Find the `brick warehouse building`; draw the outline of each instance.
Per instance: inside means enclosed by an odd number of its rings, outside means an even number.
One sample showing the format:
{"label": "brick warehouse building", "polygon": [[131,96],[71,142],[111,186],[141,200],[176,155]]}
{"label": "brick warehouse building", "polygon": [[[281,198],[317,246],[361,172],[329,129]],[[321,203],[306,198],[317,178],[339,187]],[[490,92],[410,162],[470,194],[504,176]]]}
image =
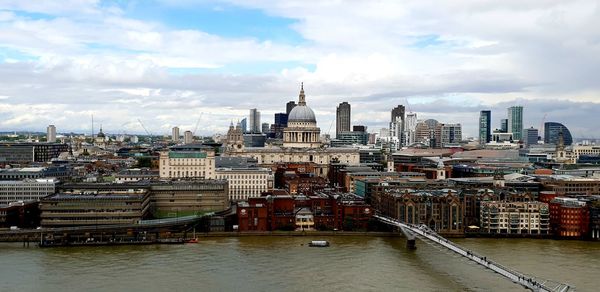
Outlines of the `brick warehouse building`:
{"label": "brick warehouse building", "polygon": [[238,231],[312,230],[365,230],[373,213],[372,208],[359,197],[353,194],[343,193],[328,193],[322,192],[311,196],[270,195],[257,198],[251,198],[245,202],[239,202],[237,206],[238,226]]}

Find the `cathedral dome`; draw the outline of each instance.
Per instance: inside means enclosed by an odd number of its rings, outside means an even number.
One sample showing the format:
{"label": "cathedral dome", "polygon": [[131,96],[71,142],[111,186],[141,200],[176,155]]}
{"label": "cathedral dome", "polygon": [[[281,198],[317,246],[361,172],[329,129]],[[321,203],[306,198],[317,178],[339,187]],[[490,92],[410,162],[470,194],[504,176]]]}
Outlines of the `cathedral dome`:
{"label": "cathedral dome", "polygon": [[288,123],[291,122],[311,122],[316,123],[316,119],[313,110],[309,107],[305,105],[298,105],[293,108],[290,112],[288,118]]}

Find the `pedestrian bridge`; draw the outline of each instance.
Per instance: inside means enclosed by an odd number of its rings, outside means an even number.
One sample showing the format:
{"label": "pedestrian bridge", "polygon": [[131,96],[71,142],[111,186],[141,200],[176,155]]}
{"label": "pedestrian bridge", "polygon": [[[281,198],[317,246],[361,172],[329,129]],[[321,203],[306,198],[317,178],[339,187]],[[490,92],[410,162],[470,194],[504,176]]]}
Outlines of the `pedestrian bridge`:
{"label": "pedestrian bridge", "polygon": [[439,235],[425,225],[418,225],[405,223],[385,216],[378,215],[374,215],[375,218],[384,223],[392,226],[399,227],[409,240],[409,246],[414,246],[414,238],[417,237],[432,242],[437,245],[449,250],[499,274],[504,277],[533,291],[555,291],[560,292],[575,291],[574,287],[569,285],[552,281],[535,278],[504,266],[485,257],[468,250],[450,241]]}

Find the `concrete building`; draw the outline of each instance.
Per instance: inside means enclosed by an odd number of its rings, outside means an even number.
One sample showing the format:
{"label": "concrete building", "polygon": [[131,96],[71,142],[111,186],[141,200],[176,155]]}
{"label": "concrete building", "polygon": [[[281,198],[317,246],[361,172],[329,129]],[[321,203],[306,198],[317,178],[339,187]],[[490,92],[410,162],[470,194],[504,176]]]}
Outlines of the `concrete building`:
{"label": "concrete building", "polygon": [[114,193],[72,194],[60,193],[41,199],[40,205],[41,215],[41,226],[48,228],[103,225],[122,224],[135,224],[146,217],[150,209],[150,197],[147,189],[132,189],[125,193]]}
{"label": "concrete building", "polygon": [[548,204],[536,201],[526,202],[485,201],[482,201],[480,209],[480,232],[495,234],[519,234],[542,235],[546,235],[550,233],[550,216]]}
{"label": "concrete building", "polygon": [[270,169],[266,168],[251,167],[247,168],[228,167],[226,168],[216,168],[216,179],[225,180],[228,182],[229,196],[229,200],[233,201],[246,200],[249,198],[260,197],[262,193],[273,190],[274,184],[274,175]]}
{"label": "concrete building", "polygon": [[538,131],[539,130],[532,127],[531,128],[525,129],[524,142],[527,146],[533,145],[537,144],[539,135]]}
{"label": "concrete building", "polygon": [[180,137],[180,131],[179,127],[173,127],[172,130],[172,139],[171,137],[172,142],[177,143],[179,143]]}
{"label": "concrete building", "polygon": [[508,108],[508,131],[513,133],[513,138],[516,140],[521,141],[524,139],[523,134],[523,106],[513,106]]}
{"label": "concrete building", "polygon": [[171,147],[169,151],[163,151],[160,153],[159,164],[160,178],[170,179],[179,178],[192,178],[215,179],[215,152],[213,148],[205,146],[191,144],[193,145],[187,145]]}
{"label": "concrete building", "polygon": [[416,126],[415,133],[415,139],[417,143],[422,143],[430,147],[434,148],[438,148],[442,147],[441,138],[442,124],[433,119],[429,119],[424,121],[419,121]]}
{"label": "concrete building", "polygon": [[341,102],[336,109],[336,138],[338,138],[338,135],[342,132],[350,132],[351,130],[351,105],[347,102]]}
{"label": "concrete building", "polygon": [[337,134],[337,138],[331,141],[331,147],[342,147],[354,145],[367,145],[369,137],[368,133],[364,131],[361,132],[357,131],[350,132],[341,132]]}
{"label": "concrete building", "polygon": [[491,111],[489,110],[483,110],[480,112],[479,125],[479,141],[480,145],[482,145],[490,142],[492,133],[491,130]]}
{"label": "concrete building", "polygon": [[184,144],[192,144],[194,141],[193,133],[190,131],[185,131],[184,134]]}
{"label": "concrete building", "polygon": [[68,178],[72,176],[71,168],[65,165],[59,165],[61,166],[37,167],[13,168],[5,169],[0,169],[0,181],[11,180],[36,179],[45,178]]}
{"label": "concrete building", "polygon": [[447,147],[459,144],[462,140],[462,129],[461,124],[443,124],[441,130],[441,146],[443,147]]}
{"label": "concrete building", "polygon": [[55,188],[57,181],[53,179],[24,179],[26,180],[14,181],[0,181],[0,205],[6,205],[17,202],[23,202],[38,201],[43,198],[55,193]]}
{"label": "concrete building", "polygon": [[390,143],[394,144],[394,149],[400,149],[405,144],[404,137],[405,110],[405,108],[403,105],[399,105],[391,110],[391,120],[389,125],[390,133]]}
{"label": "concrete building", "polygon": [[55,143],[56,141],[56,127],[53,125],[49,125],[47,128],[47,129],[46,141],[49,143]]}
{"label": "concrete building", "polygon": [[205,213],[225,210],[229,207],[228,184],[225,180],[185,180],[183,181],[174,181],[153,183],[150,187],[150,192],[152,208],[152,213],[155,218],[176,217],[205,214]]}
{"label": "concrete building", "polygon": [[249,128],[248,127],[248,132],[253,133],[261,133],[261,124],[260,113],[255,107],[254,109],[250,109],[249,114],[248,124]]}

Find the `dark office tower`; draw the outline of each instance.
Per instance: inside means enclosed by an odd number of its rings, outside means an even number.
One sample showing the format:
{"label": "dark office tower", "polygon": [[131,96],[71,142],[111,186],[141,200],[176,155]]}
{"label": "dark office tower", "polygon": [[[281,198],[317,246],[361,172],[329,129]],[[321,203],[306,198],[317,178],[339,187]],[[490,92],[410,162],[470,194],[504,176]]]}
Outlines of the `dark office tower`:
{"label": "dark office tower", "polygon": [[537,144],[538,140],[538,129],[531,127],[532,128],[525,129],[524,132],[524,143],[528,146],[532,145]]}
{"label": "dark office tower", "polygon": [[351,117],[351,108],[350,104],[346,102],[341,102],[338,106],[336,110],[336,137],[342,132],[348,132],[350,131]]}
{"label": "dark office tower", "polygon": [[295,101],[289,101],[286,105],[286,113],[289,117],[289,114],[293,108],[297,105]]}
{"label": "dark office tower", "polygon": [[268,134],[270,131],[270,124],[268,123],[262,123],[261,128],[263,134]]}
{"label": "dark office tower", "polygon": [[404,121],[405,115],[405,107],[402,105],[398,105],[396,108],[392,109],[391,114],[391,122],[395,122],[397,117],[400,117],[402,121]]}
{"label": "dark office tower", "polygon": [[481,144],[485,144],[490,142],[491,138],[491,111],[489,110],[483,110],[480,112],[479,125],[479,143]]}
{"label": "dark office tower", "polygon": [[501,126],[500,131],[503,133],[508,133],[508,119],[501,119]]}
{"label": "dark office tower", "polygon": [[274,124],[279,125],[287,126],[287,122],[288,116],[286,113],[276,113],[274,116]]}
{"label": "dark office tower", "polygon": [[355,125],[354,124],[352,132],[353,131],[354,132],[366,132],[367,128],[366,126],[362,125]]}
{"label": "dark office tower", "polygon": [[572,145],[573,141],[572,136],[568,128],[563,125],[563,124],[555,122],[546,122],[544,125],[544,144],[558,144],[561,131],[562,133],[564,142],[564,146]]}

